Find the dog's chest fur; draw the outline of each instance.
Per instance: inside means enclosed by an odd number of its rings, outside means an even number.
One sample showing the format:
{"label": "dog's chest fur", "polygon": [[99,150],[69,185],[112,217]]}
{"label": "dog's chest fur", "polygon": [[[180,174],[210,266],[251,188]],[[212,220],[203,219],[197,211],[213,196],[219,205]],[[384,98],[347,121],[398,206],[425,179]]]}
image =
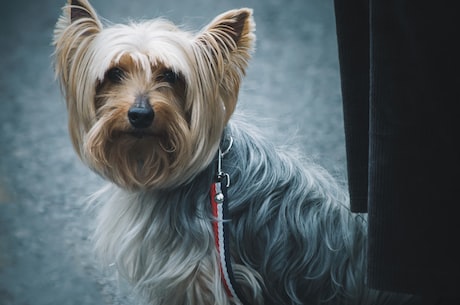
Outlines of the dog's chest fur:
{"label": "dog's chest fur", "polygon": [[[344,291],[351,294],[362,293],[361,289],[352,285],[354,281],[359,281],[362,273],[363,250],[355,244],[363,244],[365,240],[363,221],[346,210],[346,195],[321,168],[301,166],[302,162],[286,153],[277,150],[258,135],[238,126],[241,122],[228,126],[225,133],[235,138],[235,143],[223,163],[223,170],[231,176],[231,185],[228,192],[231,220],[231,248],[236,276],[251,304],[276,304],[295,295],[315,302],[321,299],[331,298],[331,305],[337,292]],[[173,189],[146,193],[129,193],[113,186],[101,193],[102,204],[96,234],[96,247],[107,257],[116,262],[122,273],[156,304],[230,304],[222,285],[212,229],[212,221],[209,191],[215,172],[215,165],[211,164],[207,169],[185,185]],[[339,286],[330,281],[331,275],[345,285]],[[347,281],[347,276],[353,276],[354,280]],[[352,268],[353,272],[345,271]]]}

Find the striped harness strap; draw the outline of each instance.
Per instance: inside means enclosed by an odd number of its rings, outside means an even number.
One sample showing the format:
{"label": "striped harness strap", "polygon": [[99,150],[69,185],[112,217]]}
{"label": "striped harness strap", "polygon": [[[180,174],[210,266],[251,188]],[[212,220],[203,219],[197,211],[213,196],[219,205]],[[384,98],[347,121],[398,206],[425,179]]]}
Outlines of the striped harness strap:
{"label": "striped harness strap", "polygon": [[219,265],[222,281],[227,294],[236,304],[250,305],[244,298],[238,285],[235,280],[232,268],[229,246],[229,221],[228,214],[227,189],[230,185],[230,178],[228,174],[223,172],[221,167],[223,158],[229,151],[233,143],[233,138],[230,137],[230,142],[228,147],[223,153],[219,147],[218,155],[217,174],[214,182],[211,186],[210,193],[210,198],[214,220],[212,224],[215,239],[215,243],[219,257]]}

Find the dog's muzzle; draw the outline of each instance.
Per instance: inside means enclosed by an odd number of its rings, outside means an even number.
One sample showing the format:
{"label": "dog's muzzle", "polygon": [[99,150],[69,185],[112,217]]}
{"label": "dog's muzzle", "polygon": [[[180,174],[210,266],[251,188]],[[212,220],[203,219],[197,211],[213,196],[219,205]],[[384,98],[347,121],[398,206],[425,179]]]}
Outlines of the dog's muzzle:
{"label": "dog's muzzle", "polygon": [[128,118],[130,123],[134,128],[139,129],[150,127],[155,117],[154,111],[149,101],[148,97],[142,95],[137,97],[134,103],[128,111]]}

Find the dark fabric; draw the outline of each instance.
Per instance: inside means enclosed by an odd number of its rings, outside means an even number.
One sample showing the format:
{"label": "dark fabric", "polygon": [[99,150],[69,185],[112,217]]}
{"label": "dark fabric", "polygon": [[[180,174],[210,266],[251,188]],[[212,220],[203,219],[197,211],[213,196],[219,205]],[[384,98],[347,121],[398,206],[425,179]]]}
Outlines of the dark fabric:
{"label": "dark fabric", "polygon": [[372,288],[431,296],[456,297],[460,283],[460,221],[457,213],[460,200],[457,196],[460,186],[460,111],[460,49],[458,41],[460,36],[460,19],[457,1],[395,0],[335,0],[335,7],[346,140],[348,177],[352,211],[369,213],[368,280]]}
{"label": "dark fabric", "polygon": [[369,43],[369,6],[367,0],[341,0],[335,2],[336,19],[341,79],[341,83],[343,100],[344,122],[346,141],[348,179],[352,212],[367,212],[368,157],[369,103]]}

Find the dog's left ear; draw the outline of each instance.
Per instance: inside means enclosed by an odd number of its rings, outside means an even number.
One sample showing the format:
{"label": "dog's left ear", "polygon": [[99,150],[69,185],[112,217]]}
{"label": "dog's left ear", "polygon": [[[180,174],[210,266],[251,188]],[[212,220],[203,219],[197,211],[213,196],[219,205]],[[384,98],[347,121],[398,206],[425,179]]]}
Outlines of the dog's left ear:
{"label": "dog's left ear", "polygon": [[207,25],[198,38],[199,40],[209,44],[212,47],[223,51],[247,53],[252,49],[255,38],[254,32],[255,26],[252,15],[252,9],[245,8],[228,11],[216,17],[212,22]]}
{"label": "dog's left ear", "polygon": [[226,110],[226,120],[228,121],[236,106],[240,82],[245,73],[255,42],[255,25],[252,14],[252,9],[246,8],[231,10],[219,15],[200,32],[197,37],[197,41],[204,56],[203,58],[207,65],[207,69],[213,71],[218,80],[220,88],[220,93],[223,98]]}

